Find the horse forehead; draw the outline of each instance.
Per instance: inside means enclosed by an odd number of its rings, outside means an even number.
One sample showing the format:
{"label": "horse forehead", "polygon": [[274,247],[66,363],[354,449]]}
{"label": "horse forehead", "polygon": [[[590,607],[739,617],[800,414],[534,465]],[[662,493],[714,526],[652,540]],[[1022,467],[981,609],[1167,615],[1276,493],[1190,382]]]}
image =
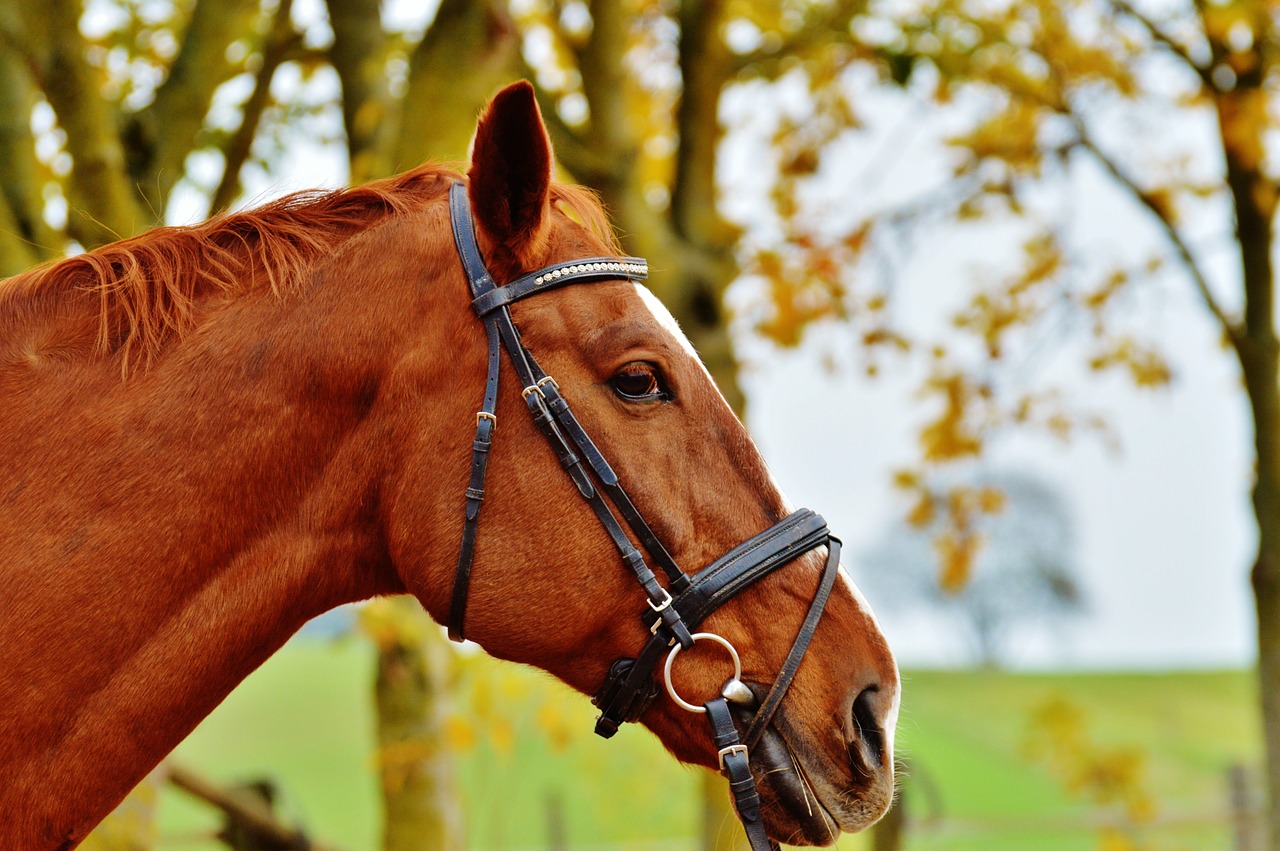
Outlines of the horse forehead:
{"label": "horse forehead", "polygon": [[664,303],[645,286],[639,283],[635,283],[634,288],[644,306],[663,329],[667,331],[688,354],[700,363],[701,362],[694,347]]}

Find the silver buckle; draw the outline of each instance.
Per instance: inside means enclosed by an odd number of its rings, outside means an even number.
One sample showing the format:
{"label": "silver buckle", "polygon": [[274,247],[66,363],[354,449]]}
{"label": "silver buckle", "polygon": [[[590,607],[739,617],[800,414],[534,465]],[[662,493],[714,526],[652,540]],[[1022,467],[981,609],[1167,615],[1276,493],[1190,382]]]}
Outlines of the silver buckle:
{"label": "silver buckle", "polygon": [[726,757],[736,752],[741,753],[744,757],[749,759],[749,753],[747,747],[743,744],[735,744],[726,747],[718,751],[719,766],[722,773],[725,769],[725,761]]}
{"label": "silver buckle", "polygon": [[669,607],[673,601],[669,592],[665,589],[661,589],[663,596],[663,600],[660,605],[655,605],[651,598],[647,600],[649,607],[656,613],[660,613]]}

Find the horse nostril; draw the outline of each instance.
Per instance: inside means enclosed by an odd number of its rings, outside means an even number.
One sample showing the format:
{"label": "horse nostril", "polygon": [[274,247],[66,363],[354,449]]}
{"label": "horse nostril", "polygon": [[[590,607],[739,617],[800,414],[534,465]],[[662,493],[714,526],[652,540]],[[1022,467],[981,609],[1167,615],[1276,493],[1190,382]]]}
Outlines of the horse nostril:
{"label": "horse nostril", "polygon": [[857,752],[860,761],[868,762],[867,768],[874,771],[883,764],[884,754],[884,732],[877,717],[873,704],[879,689],[875,685],[861,691],[853,701],[851,715],[857,734],[857,741],[850,743],[851,757]]}

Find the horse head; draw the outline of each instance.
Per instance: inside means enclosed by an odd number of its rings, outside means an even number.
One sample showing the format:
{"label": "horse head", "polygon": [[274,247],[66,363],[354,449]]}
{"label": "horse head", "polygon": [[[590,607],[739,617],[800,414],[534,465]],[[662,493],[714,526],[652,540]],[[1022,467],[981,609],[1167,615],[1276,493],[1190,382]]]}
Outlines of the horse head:
{"label": "horse head", "polygon": [[[529,86],[520,83],[499,93],[478,122],[462,208],[470,207],[481,266],[497,283],[537,291],[538,298],[489,295],[490,313],[450,313],[454,389],[479,409],[486,382],[486,335],[506,312],[515,340],[503,340],[513,360],[536,357],[537,368],[504,366],[494,410],[455,424],[444,453],[435,430],[407,436],[408,458],[387,486],[389,552],[404,583],[439,621],[458,621],[458,582],[464,586],[465,634],[495,656],[539,666],[599,701],[616,659],[633,660],[661,629],[662,646],[691,647],[670,665],[670,693],[657,694],[657,666],[633,712],[681,760],[714,768],[725,759],[707,727],[677,702],[677,696],[695,708],[715,698],[734,673],[730,657],[715,641],[691,643],[650,609],[662,609],[662,590],[649,598],[618,554],[629,542],[661,562],[660,549],[691,574],[794,515],[750,439],[670,313],[632,274],[594,274],[584,286],[545,286],[528,278],[534,270],[563,268],[569,278],[581,259],[620,256],[590,196],[554,185],[551,145]],[[823,844],[873,823],[890,805],[893,789],[893,740],[900,686],[892,655],[868,605],[841,568],[819,620],[783,699],[752,744],[750,765],[759,781],[764,823],[772,836],[794,843]],[[698,626],[736,648],[749,694],[732,712],[745,731],[785,665],[823,579],[828,547],[809,546],[703,615]],[[563,447],[530,414],[542,375],[551,377],[555,404],[571,405],[577,423],[618,481],[617,491],[607,489],[570,423],[552,424]],[[584,487],[622,516],[629,501],[648,527],[620,542],[608,532]],[[456,523],[425,535],[421,503],[438,501],[440,493],[452,494]],[[478,486],[466,458],[486,464],[469,544],[459,501]],[[465,302],[464,264],[455,262],[441,285]],[[445,555],[468,549],[465,579]],[[472,225],[465,221],[458,237],[460,252]],[[469,444],[473,429],[486,445]]]}

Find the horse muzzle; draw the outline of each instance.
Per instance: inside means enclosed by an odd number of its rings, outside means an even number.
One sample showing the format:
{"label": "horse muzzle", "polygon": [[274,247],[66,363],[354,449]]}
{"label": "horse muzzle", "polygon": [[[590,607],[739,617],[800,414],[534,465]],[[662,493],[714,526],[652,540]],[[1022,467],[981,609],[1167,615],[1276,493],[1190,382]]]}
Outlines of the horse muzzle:
{"label": "horse muzzle", "polygon": [[[875,687],[861,691],[853,700],[841,723],[826,731],[802,730],[784,710],[774,717],[750,756],[762,804],[762,816],[769,836],[791,845],[834,845],[841,832],[858,832],[871,826],[886,813],[893,801],[895,787],[892,745],[898,698]],[[751,720],[751,710],[735,706],[735,715],[745,727]],[[765,689],[752,683],[751,690],[761,696]]]}

